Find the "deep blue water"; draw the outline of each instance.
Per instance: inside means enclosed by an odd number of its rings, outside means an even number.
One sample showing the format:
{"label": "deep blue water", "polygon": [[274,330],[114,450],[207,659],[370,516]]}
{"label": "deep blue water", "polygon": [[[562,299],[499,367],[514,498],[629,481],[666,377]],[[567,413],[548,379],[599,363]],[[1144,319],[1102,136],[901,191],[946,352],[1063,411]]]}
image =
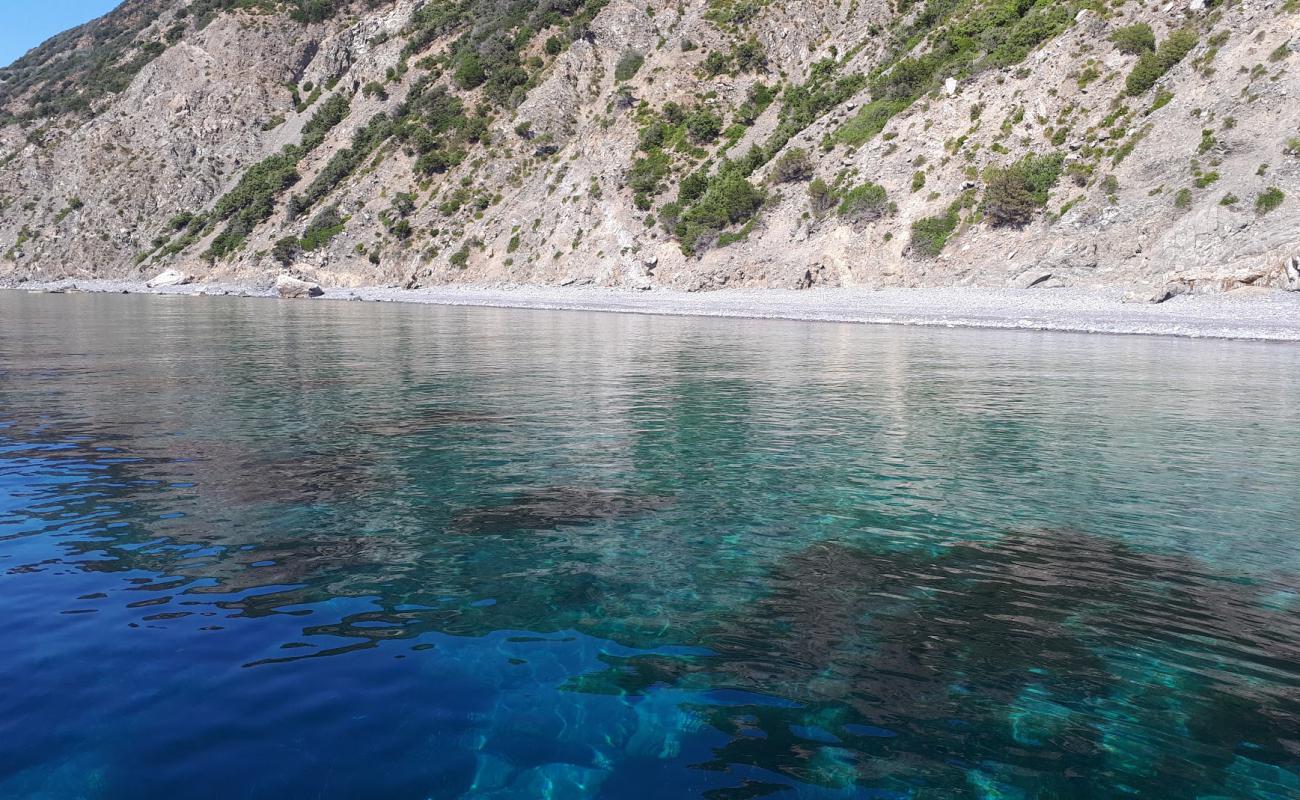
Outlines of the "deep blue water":
{"label": "deep blue water", "polygon": [[0,797],[103,800],[169,798],[1112,798],[1300,798],[1300,347],[1263,344],[379,305],[0,293]]}

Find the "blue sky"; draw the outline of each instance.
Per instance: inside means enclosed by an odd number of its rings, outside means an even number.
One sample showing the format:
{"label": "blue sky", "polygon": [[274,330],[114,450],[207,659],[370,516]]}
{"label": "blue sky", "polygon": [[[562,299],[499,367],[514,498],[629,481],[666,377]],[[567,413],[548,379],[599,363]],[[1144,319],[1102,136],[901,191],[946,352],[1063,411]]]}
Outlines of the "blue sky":
{"label": "blue sky", "polygon": [[121,0],[11,0],[0,0],[0,65],[7,66],[30,49],[57,33],[102,15],[117,5]]}

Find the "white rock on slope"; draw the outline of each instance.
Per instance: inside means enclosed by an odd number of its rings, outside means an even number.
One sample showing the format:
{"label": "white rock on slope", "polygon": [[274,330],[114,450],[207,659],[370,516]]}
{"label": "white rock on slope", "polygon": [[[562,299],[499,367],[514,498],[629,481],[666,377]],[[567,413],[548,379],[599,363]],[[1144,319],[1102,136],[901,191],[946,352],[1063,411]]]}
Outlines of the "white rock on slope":
{"label": "white rock on slope", "polygon": [[151,280],[146,283],[147,288],[155,288],[173,286],[183,286],[191,283],[195,280],[193,276],[176,269],[167,269],[160,273]]}

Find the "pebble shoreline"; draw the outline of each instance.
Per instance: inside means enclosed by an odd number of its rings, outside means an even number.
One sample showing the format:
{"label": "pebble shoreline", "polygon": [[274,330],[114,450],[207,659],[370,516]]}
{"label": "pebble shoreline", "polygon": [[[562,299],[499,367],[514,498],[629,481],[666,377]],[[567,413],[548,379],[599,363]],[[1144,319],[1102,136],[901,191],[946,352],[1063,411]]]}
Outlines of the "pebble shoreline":
{"label": "pebble shoreline", "polygon": [[[507,308],[929,326],[1177,336],[1287,342],[1300,342],[1300,293],[1272,291],[1181,296],[1160,304],[1122,302],[1123,290],[1068,288],[1039,289],[935,288],[880,289],[824,288],[807,290],[733,289],[691,293],[662,289],[643,291],[589,287],[508,286],[488,287],[447,286],[408,290],[381,287],[327,288],[321,298],[285,302],[368,301]],[[140,282],[105,280],[68,280],[46,283],[27,283],[9,287],[13,291],[46,292],[131,293],[162,295],[276,297],[272,288],[229,283],[203,283],[151,288]]]}

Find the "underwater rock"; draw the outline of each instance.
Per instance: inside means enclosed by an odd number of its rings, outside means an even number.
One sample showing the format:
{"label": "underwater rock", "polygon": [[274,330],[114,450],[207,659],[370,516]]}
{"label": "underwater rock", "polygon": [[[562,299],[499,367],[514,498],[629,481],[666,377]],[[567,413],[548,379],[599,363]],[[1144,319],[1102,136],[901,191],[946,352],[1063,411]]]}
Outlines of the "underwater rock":
{"label": "underwater rock", "polygon": [[[1014,771],[1044,761],[1106,766],[1092,778],[1065,777],[1045,787],[1072,796],[1105,796],[1102,788],[1116,774],[1151,793],[1171,779],[1157,764],[1163,752],[1145,732],[1175,725],[1213,757],[1181,778],[1180,789],[1222,781],[1223,758],[1245,744],[1262,764],[1285,764],[1298,704],[1285,688],[1185,668],[1178,655],[1207,638],[1221,643],[1218,658],[1265,669],[1300,658],[1300,621],[1265,602],[1289,581],[1261,582],[1250,589],[1217,581],[1194,558],[1135,549],[1113,538],[1067,529],[1010,531],[990,540],[957,542],[941,552],[878,550],[839,543],[820,543],[786,558],[770,572],[771,593],[750,603],[739,603],[695,641],[715,654],[696,663],[688,678],[841,713],[814,720],[801,710],[753,705],[743,709],[752,722],[739,726],[736,707],[709,716],[711,726],[732,734],[709,767],[752,762],[759,748],[771,771],[807,781],[811,769],[825,785],[887,777],[889,758],[855,760],[810,733],[812,723],[834,736],[849,735],[856,753],[959,752],[966,761],[990,764],[1018,752],[1007,775],[989,773],[990,782],[1020,785]],[[604,681],[631,695],[688,680],[680,660],[648,655],[618,663]],[[957,798],[970,791],[965,770],[944,768],[931,774],[932,785]],[[649,756],[656,740],[643,734],[634,741]],[[862,726],[867,719],[887,727]]]}
{"label": "underwater rock", "polygon": [[242,505],[274,503],[301,505],[353,499],[391,486],[373,471],[376,461],[374,455],[356,449],[316,451],[307,450],[275,456],[218,442],[191,442],[184,450],[187,459],[176,461],[172,467],[174,480],[187,480],[197,484],[199,492],[207,499]]}
{"label": "underwater rock", "polygon": [[507,534],[522,531],[549,530],[562,527],[591,524],[601,521],[626,518],[650,513],[672,506],[672,497],[635,494],[618,490],[606,490],[577,487],[553,487],[522,492],[505,505],[479,507],[458,512],[452,518],[452,530],[458,533],[493,534]]}

